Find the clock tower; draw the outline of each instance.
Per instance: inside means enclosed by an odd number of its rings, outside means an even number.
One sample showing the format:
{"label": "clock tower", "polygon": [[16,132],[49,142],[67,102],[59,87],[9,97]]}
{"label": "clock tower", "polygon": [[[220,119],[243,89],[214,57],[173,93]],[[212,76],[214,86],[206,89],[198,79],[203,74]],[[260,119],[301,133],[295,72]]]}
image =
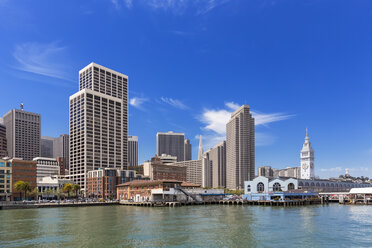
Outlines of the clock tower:
{"label": "clock tower", "polygon": [[301,160],[301,179],[314,179],[314,153],[309,140],[308,131],[306,128],[306,134],[305,141],[302,148],[300,156]]}

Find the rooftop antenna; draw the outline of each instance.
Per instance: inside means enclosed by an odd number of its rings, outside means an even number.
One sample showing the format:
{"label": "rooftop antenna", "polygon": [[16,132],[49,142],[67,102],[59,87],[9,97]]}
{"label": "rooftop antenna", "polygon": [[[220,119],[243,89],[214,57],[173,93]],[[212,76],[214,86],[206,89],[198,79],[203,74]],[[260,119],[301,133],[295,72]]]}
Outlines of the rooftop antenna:
{"label": "rooftop antenna", "polygon": [[23,111],[24,109],[24,104],[22,102],[20,105],[21,110]]}

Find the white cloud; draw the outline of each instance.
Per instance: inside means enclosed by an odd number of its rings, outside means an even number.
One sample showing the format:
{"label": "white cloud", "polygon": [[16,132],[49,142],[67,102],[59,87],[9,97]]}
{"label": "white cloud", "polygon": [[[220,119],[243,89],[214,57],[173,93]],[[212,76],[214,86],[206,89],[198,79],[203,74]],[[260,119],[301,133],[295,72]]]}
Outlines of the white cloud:
{"label": "white cloud", "polygon": [[127,8],[130,9],[133,7],[133,1],[131,0],[124,0],[124,3]]}
{"label": "white cloud", "polygon": [[117,10],[121,8],[120,3],[119,5],[119,0],[111,0],[111,2]]}
{"label": "white cloud", "polygon": [[[226,124],[230,119],[232,111],[233,112],[241,106],[237,103],[231,102],[226,102],[225,105],[227,109],[204,109],[199,119],[205,126],[201,128],[207,132],[205,135],[206,144],[210,143],[216,145],[213,142],[225,140],[226,130]],[[292,115],[286,115],[281,113],[277,113],[265,114],[259,112],[251,111],[252,114],[255,119],[255,126],[266,125],[270,123],[285,120],[294,116]],[[263,146],[272,144],[275,140],[275,137],[266,133],[256,132],[256,146]]]}
{"label": "white cloud", "polygon": [[179,100],[171,98],[163,97],[162,96],[160,100],[164,103],[168,104],[176,108],[182,109],[185,110],[183,109],[188,109],[188,107],[183,103]]}
{"label": "white cloud", "polygon": [[14,58],[17,62],[16,69],[32,73],[50,77],[55,78],[71,81],[74,81],[66,75],[67,67],[64,58],[66,47],[58,46],[58,44],[54,42],[44,44],[35,42],[31,43],[25,43],[16,45],[13,55]]}
{"label": "white cloud", "polygon": [[[231,0],[139,0],[135,1],[136,5],[140,5],[148,7],[155,11],[161,10],[160,11],[170,12],[176,15],[180,15],[184,14],[186,10],[190,9],[194,11],[196,15],[203,15],[211,11],[217,7],[230,1]],[[123,0],[124,4],[128,9],[132,9],[133,5],[133,0]],[[116,9],[120,9],[121,5],[119,0],[110,0]]]}
{"label": "white cloud", "polygon": [[134,107],[140,109],[144,108],[143,107],[142,105],[147,101],[148,101],[148,99],[143,97],[134,97],[130,99],[129,104]]}

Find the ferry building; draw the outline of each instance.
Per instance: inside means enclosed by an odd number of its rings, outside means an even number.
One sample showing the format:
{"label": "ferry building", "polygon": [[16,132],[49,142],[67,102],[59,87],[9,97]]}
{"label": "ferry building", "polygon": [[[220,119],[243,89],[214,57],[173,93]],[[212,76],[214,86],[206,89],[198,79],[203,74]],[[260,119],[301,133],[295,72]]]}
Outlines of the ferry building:
{"label": "ferry building", "polygon": [[371,187],[371,184],[365,183],[357,183],[349,181],[343,181],[335,179],[330,180],[328,179],[315,179],[314,168],[314,151],[311,145],[307,129],[306,132],[305,140],[300,153],[300,159],[301,163],[300,170],[300,178],[281,177],[273,178],[262,176],[257,177],[251,181],[245,181],[244,186],[245,194],[257,194],[261,193],[268,194],[272,192],[288,191],[289,192],[299,191],[320,192],[349,192],[351,188],[356,188]]}

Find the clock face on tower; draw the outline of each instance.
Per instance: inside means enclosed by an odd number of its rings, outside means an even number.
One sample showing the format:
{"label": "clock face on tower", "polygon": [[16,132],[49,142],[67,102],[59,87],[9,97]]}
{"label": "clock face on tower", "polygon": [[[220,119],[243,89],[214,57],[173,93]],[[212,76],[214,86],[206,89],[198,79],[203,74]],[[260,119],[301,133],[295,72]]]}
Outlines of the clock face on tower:
{"label": "clock face on tower", "polygon": [[309,166],[307,165],[309,164],[303,164],[302,168],[303,166],[303,169],[307,170]]}

